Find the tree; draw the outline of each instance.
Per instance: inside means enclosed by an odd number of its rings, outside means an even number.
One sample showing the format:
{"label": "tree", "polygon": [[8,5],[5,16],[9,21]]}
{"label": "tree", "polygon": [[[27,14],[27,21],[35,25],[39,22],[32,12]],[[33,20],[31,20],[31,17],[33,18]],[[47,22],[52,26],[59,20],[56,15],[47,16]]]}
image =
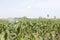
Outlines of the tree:
{"label": "tree", "polygon": [[56,16],[54,16],[54,19],[56,19]]}
{"label": "tree", "polygon": [[49,14],[47,14],[47,17],[49,17]]}

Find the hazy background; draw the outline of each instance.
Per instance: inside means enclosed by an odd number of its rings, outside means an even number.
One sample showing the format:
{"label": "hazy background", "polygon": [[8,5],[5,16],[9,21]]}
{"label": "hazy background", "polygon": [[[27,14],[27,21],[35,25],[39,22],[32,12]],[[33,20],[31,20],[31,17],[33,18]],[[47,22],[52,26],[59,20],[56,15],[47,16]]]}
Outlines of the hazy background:
{"label": "hazy background", "polygon": [[51,19],[52,18],[55,16],[58,18],[60,18],[60,0],[0,0],[0,18],[14,17],[23,17],[24,16],[33,18],[37,18],[41,16],[44,17],[46,17],[47,14],[49,14]]}

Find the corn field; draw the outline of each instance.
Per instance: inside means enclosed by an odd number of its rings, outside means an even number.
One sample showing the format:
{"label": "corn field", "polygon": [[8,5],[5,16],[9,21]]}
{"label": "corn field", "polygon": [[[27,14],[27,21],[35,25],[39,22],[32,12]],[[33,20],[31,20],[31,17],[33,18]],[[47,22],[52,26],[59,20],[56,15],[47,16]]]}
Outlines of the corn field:
{"label": "corn field", "polygon": [[39,19],[35,18],[37,19],[31,18],[21,18],[16,20],[18,20],[18,22],[14,21],[16,22],[9,22],[9,20],[6,20],[0,19],[0,40],[60,40],[60,19],[48,19],[40,18],[42,19],[37,18]]}

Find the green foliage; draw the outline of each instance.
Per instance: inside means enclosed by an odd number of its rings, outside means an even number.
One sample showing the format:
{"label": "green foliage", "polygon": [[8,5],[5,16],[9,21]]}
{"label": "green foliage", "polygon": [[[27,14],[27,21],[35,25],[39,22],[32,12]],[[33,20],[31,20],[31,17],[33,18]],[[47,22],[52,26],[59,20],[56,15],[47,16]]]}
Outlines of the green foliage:
{"label": "green foliage", "polygon": [[18,21],[17,23],[15,19],[14,18],[15,22],[9,22],[9,20],[4,20],[0,19],[0,40],[60,40],[60,20],[59,19],[53,20],[55,19],[42,19],[44,18],[40,19],[31,19],[24,17],[16,20],[18,20]]}

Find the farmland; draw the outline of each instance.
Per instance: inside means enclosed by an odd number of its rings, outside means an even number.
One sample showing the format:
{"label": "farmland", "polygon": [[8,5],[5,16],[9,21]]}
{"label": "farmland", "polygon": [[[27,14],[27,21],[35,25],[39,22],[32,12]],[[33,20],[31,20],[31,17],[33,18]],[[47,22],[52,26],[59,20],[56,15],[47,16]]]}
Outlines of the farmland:
{"label": "farmland", "polygon": [[[0,19],[0,40],[60,40],[60,19],[46,19],[46,18],[17,18],[16,20],[14,18],[13,21],[10,21],[10,20],[4,20],[4,19]],[[14,22],[13,21],[14,21]]]}

